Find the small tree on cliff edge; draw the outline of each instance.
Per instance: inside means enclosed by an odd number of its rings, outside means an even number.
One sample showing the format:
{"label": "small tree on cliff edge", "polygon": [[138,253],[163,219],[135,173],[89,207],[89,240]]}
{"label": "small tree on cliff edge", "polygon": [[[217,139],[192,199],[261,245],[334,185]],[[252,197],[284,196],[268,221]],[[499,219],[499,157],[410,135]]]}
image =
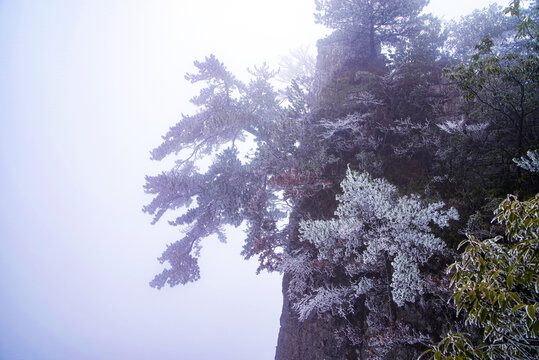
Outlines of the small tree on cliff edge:
{"label": "small tree on cliff edge", "polygon": [[368,39],[370,54],[371,58],[377,56],[381,45],[394,45],[398,42],[417,33],[420,25],[419,15],[423,8],[428,4],[428,0],[316,0],[316,21],[332,29],[338,29],[353,33],[362,38]]}

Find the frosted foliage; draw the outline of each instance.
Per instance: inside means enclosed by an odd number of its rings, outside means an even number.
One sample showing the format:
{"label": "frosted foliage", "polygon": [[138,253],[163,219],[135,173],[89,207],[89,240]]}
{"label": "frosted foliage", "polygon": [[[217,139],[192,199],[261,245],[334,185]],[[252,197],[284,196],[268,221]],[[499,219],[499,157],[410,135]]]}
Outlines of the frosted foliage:
{"label": "frosted foliage", "polygon": [[349,170],[341,184],[343,193],[337,197],[339,204],[335,212],[335,218],[327,220],[305,220],[300,223],[300,239],[315,246],[316,259],[312,263],[320,273],[320,269],[335,269],[344,267],[344,272],[348,276],[347,285],[340,288],[330,288],[326,286],[311,287],[312,292],[297,302],[295,306],[302,319],[314,311],[318,313],[330,310],[339,314],[348,310],[347,306],[361,295],[372,289],[391,288],[392,299],[398,306],[402,306],[407,302],[414,302],[425,290],[425,283],[420,268],[434,253],[444,250],[444,243],[431,232],[431,226],[447,227],[450,220],[459,219],[455,208],[444,209],[444,202],[426,203],[416,195],[398,197],[397,189],[383,179],[373,179],[366,173],[359,173]]}
{"label": "frosted foliage", "polygon": [[340,287],[329,287],[327,288],[319,288],[314,291],[314,294],[303,297],[300,301],[294,304],[294,309],[298,311],[300,321],[304,320],[309,316],[311,312],[315,311],[320,314],[330,311],[344,317],[348,313],[352,311],[350,308],[351,304],[346,299],[350,296],[351,289]]}
{"label": "frosted foliage", "polygon": [[520,167],[528,171],[533,172],[539,172],[539,150],[536,150],[532,151],[528,151],[527,154],[527,159],[526,157],[522,157],[518,159],[513,159],[514,162]]}
{"label": "frosted foliage", "polygon": [[392,292],[394,301],[399,305],[401,305],[406,301],[414,301],[416,296],[423,294],[423,283],[417,263],[403,254],[398,254],[392,262],[392,264],[394,271],[391,284]]}
{"label": "frosted foliage", "polygon": [[315,17],[318,22],[330,28],[343,30],[359,34],[364,37],[369,38],[376,43],[393,44],[414,33],[416,26],[417,18],[423,8],[428,2],[428,0],[316,0],[316,10]]}
{"label": "frosted foliage", "polygon": [[289,285],[289,289],[293,289],[289,294],[290,300],[293,302],[297,302],[301,300],[301,296],[304,296],[306,292],[310,289],[313,281],[313,276],[314,270],[311,265],[308,255],[304,253],[297,252],[292,255],[285,253],[283,255],[283,261],[280,269],[281,271],[292,275]]}
{"label": "frosted foliage", "polygon": [[349,151],[359,146],[366,150],[371,151],[377,149],[382,142],[382,139],[372,134],[369,130],[369,124],[372,123],[372,112],[373,107],[380,105],[380,102],[367,93],[362,93],[353,101],[356,105],[360,104],[364,106],[365,110],[360,113],[353,113],[341,118],[328,120],[324,119],[319,122],[322,130],[320,136],[325,140],[331,143],[332,148],[347,151]]}
{"label": "frosted foliage", "polygon": [[[314,164],[313,157],[324,151],[303,127],[302,114],[287,110],[280,105],[277,93],[269,82],[275,74],[264,65],[250,69],[251,80],[246,84],[235,78],[215,56],[210,55],[203,61],[195,62],[196,71],[185,76],[186,80],[200,85],[199,94],[190,100],[198,109],[193,115],[184,115],[163,137],[163,142],[151,152],[152,158],[157,161],[177,154],[177,160],[173,168],[158,175],[146,177],[145,191],[154,197],[142,210],[153,216],[153,224],[165,217],[172,226],[177,226],[182,233],[179,240],[170,244],[158,260],[167,267],[150,284],[155,287],[171,286],[196,281],[199,277],[198,259],[202,240],[213,235],[225,242],[224,230],[226,226],[238,226],[244,222],[247,230],[242,255],[247,258],[258,257],[260,265],[259,270],[277,270],[281,265],[281,254],[289,229],[276,226],[281,221],[285,221],[287,214],[279,209],[275,190],[302,195],[316,191],[329,183],[318,177],[315,165],[307,172],[295,159]],[[241,152],[247,145],[253,149],[246,162]],[[211,164],[206,170],[197,169],[196,162]],[[304,99],[297,93],[291,102],[303,103]],[[300,149],[295,143],[305,144]]]}
{"label": "frosted foliage", "polygon": [[442,123],[437,125],[441,130],[448,134],[453,135],[464,135],[479,138],[479,134],[480,135],[488,129],[491,124],[487,121],[476,123],[471,124],[467,123],[466,118],[462,117],[457,119],[450,119]]}
{"label": "frosted foliage", "polygon": [[284,261],[281,269],[283,272],[295,274],[295,278],[311,278],[314,271],[310,264],[307,254],[297,253],[292,256],[284,252],[283,257]]}

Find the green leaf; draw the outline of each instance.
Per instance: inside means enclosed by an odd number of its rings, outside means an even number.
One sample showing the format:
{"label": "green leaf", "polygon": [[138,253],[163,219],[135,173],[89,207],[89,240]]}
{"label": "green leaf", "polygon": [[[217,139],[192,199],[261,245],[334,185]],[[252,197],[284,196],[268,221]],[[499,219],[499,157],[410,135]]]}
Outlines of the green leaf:
{"label": "green leaf", "polygon": [[482,350],[480,349],[476,349],[476,354],[481,358],[485,357],[484,356],[484,354]]}
{"label": "green leaf", "polygon": [[505,313],[505,312],[507,308],[508,302],[505,298],[505,296],[500,303],[500,301],[499,301],[501,309],[501,312],[504,313]]}
{"label": "green leaf", "polygon": [[488,314],[488,311],[484,308],[483,308],[480,313],[480,317],[479,317],[481,322],[483,323],[485,320]]}
{"label": "green leaf", "polygon": [[461,343],[463,342],[458,341],[456,342],[454,343],[456,344],[454,344],[457,349],[462,352],[465,352],[465,348],[463,344]]}
{"label": "green leaf", "polygon": [[539,320],[536,320],[531,328],[532,331],[534,336],[537,336],[539,333]]}
{"label": "green leaf", "polygon": [[507,278],[507,285],[509,289],[512,289],[514,283],[514,279],[513,275],[508,275]]}
{"label": "green leaf", "polygon": [[519,296],[519,295],[514,292],[508,292],[508,294],[507,295],[515,301],[515,302],[520,303],[522,302]]}
{"label": "green leaf", "polygon": [[418,360],[420,360],[429,353],[433,351],[433,349],[428,349],[424,351],[418,358]]}
{"label": "green leaf", "polygon": [[526,312],[528,316],[531,320],[534,320],[535,316],[535,306],[533,305],[529,305],[527,306],[526,307]]}
{"label": "green leaf", "polygon": [[454,296],[455,302],[460,304],[461,303],[461,299],[463,294],[462,291],[457,291]]}

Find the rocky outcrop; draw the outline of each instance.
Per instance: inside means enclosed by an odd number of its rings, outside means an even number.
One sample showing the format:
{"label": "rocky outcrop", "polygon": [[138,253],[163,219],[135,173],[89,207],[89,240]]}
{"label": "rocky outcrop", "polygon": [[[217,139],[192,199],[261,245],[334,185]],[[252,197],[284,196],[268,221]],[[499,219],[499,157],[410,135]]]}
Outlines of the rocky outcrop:
{"label": "rocky outcrop", "polygon": [[328,320],[312,317],[302,322],[299,321],[297,315],[292,309],[287,295],[289,279],[286,274],[283,278],[283,307],[280,322],[281,326],[279,334],[275,360],[334,360],[355,359],[355,357],[347,357],[345,348],[336,340],[334,335],[336,324]]}
{"label": "rocky outcrop", "polygon": [[[359,347],[351,347],[336,338],[336,331],[343,326],[335,319],[329,317],[321,319],[316,316],[311,316],[304,321],[300,321],[288,298],[289,277],[286,273],[283,277],[283,306],[280,321],[280,328],[275,360],[353,360],[361,358]],[[334,92],[334,80],[350,72],[355,73],[354,69],[363,69],[372,61],[364,50],[367,43],[361,40],[352,34],[343,32],[336,32],[324,39],[318,41],[318,52],[314,88],[315,109],[321,109],[326,106],[322,103],[328,100],[328,92]],[[302,211],[306,213],[320,212],[319,206],[315,211],[304,204]],[[297,233],[291,237],[289,247],[294,248],[297,244]],[[293,229],[297,220],[291,215],[291,224]],[[309,206],[317,207],[316,201],[312,201]],[[322,110],[319,115],[315,115],[314,120],[322,115]]]}
{"label": "rocky outcrop", "polygon": [[[317,94],[321,94],[328,84],[345,73],[355,69],[374,70],[383,64],[383,59],[379,56],[372,57],[368,49],[369,45],[368,41],[358,35],[351,32],[343,31],[336,31],[327,37],[318,41],[317,45],[318,49],[317,62],[315,78],[314,91]],[[377,47],[377,53],[380,54],[380,47]]]}
{"label": "rocky outcrop", "polygon": [[[275,360],[357,360],[378,359],[391,360],[414,359],[424,350],[417,340],[409,337],[438,336],[440,329],[437,324],[447,322],[439,308],[428,300],[424,303],[407,306],[393,310],[391,318],[375,330],[368,326],[368,310],[365,304],[359,305],[353,318],[344,320],[327,316],[320,318],[314,314],[304,321],[300,321],[288,298],[290,278],[286,273],[283,278],[283,305],[280,323],[280,329]],[[354,112],[357,105],[352,95],[367,91],[371,85],[377,83],[386,70],[384,59],[381,55],[373,56],[367,51],[369,44],[352,33],[337,32],[318,42],[317,70],[314,86],[313,122],[323,118],[330,119]],[[321,204],[328,204],[335,200],[333,195],[332,199],[312,199],[301,207],[301,213],[316,214],[315,219],[322,214],[330,217],[333,213],[330,205],[327,209],[321,210]],[[356,329],[355,341],[339,340],[338,333],[350,324]],[[332,171],[334,176],[345,172],[346,166],[353,158],[352,154],[350,159],[344,159],[333,167],[340,167]],[[289,249],[293,249],[301,245],[295,233],[290,239]],[[376,355],[376,345],[385,349],[382,356]],[[293,230],[297,228],[297,219],[291,218],[290,225]],[[391,338],[393,332],[395,341],[384,342],[386,338]],[[398,332],[406,332],[406,336],[401,336]]]}

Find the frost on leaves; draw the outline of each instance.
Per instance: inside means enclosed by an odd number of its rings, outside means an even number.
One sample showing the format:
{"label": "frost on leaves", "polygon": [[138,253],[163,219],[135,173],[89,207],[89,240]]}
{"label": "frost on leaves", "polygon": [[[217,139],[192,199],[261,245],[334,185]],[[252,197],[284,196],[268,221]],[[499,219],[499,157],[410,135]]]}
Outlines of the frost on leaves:
{"label": "frost on leaves", "polygon": [[[171,155],[180,156],[173,168],[158,175],[146,177],[145,191],[155,197],[142,210],[153,216],[154,224],[166,214],[175,213],[175,217],[169,223],[180,228],[184,234],[180,240],[170,244],[159,259],[162,264],[167,263],[167,267],[150,283],[154,287],[173,286],[195,281],[199,278],[198,258],[201,240],[215,234],[225,242],[224,227],[246,224],[246,237],[242,255],[247,258],[259,256],[260,269],[275,270],[280,268],[283,249],[289,229],[276,226],[288,214],[277,206],[279,200],[275,190],[283,190],[286,197],[296,199],[301,196],[307,196],[328,186],[328,182],[319,177],[320,161],[310,161],[323,151],[305,128],[303,115],[280,106],[277,93],[269,81],[275,74],[264,65],[250,70],[251,79],[247,84],[238,80],[212,55],[200,62],[195,62],[196,72],[185,75],[188,82],[202,83],[201,92],[190,101],[199,108],[194,115],[183,115],[179,122],[164,135],[162,144],[151,152],[152,159],[159,160]],[[252,149],[247,162],[242,157],[240,143],[245,143],[247,138]],[[195,166],[200,159],[212,164],[204,172]],[[307,143],[299,149],[296,143]],[[309,169],[303,163],[311,164]]]}
{"label": "frost on leaves", "polygon": [[523,156],[524,157],[512,159],[514,160],[512,161],[518,166],[528,171],[533,172],[539,172],[539,150],[537,150],[531,151],[531,150],[527,152],[527,158]]}
{"label": "frost on leaves", "polygon": [[[459,219],[455,208],[445,209],[442,202],[426,203],[416,195],[399,196],[395,187],[382,179],[373,179],[366,173],[357,173],[349,169],[341,184],[342,194],[337,197],[339,204],[334,218],[326,220],[305,220],[300,223],[300,239],[306,246],[285,260],[284,271],[292,275],[289,291],[290,297],[301,319],[306,319],[311,314],[329,314],[345,318],[353,314],[360,298],[366,299],[366,307],[370,308],[369,321],[382,327],[388,324],[380,319],[389,318],[393,302],[400,307],[407,302],[415,302],[426,290],[425,282],[426,274],[422,274],[421,267],[432,255],[443,250],[445,244],[431,232],[432,224],[446,228],[451,220]],[[386,308],[386,315],[381,317],[377,311]],[[370,331],[376,331],[374,326]]]}

